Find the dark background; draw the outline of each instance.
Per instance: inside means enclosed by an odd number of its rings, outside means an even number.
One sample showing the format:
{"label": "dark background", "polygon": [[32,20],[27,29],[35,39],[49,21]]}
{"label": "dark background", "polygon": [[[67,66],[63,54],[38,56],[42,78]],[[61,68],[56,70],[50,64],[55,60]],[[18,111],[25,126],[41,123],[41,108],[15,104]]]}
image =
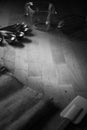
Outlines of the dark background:
{"label": "dark background", "polygon": [[[44,1],[40,0],[32,0],[35,2],[39,1],[37,2],[44,2],[42,1],[47,2],[48,1],[53,2],[56,7],[57,10],[61,10],[60,9],[68,13],[70,13],[82,15],[87,15],[87,6],[86,2],[85,2],[82,0],[81,1],[79,0],[80,1],[74,0],[42,0]],[[28,1],[30,0],[15,0],[15,2],[18,2],[16,3],[22,6]],[[14,0],[1,0],[2,2],[6,2],[11,1],[12,2],[13,1],[14,2]]]}

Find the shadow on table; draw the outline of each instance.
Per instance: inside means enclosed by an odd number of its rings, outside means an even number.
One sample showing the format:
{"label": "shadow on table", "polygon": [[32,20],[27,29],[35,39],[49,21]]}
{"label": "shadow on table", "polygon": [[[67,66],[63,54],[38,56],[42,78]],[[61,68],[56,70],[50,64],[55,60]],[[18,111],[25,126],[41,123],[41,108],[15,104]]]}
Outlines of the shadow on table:
{"label": "shadow on table", "polygon": [[46,125],[49,121],[60,109],[54,104],[52,100],[50,100],[46,101],[46,102],[42,108],[35,114],[27,124],[20,129],[21,130],[26,130],[24,129],[28,130],[28,129],[32,130],[39,129],[37,130],[41,130],[45,127],[43,126],[47,126]]}

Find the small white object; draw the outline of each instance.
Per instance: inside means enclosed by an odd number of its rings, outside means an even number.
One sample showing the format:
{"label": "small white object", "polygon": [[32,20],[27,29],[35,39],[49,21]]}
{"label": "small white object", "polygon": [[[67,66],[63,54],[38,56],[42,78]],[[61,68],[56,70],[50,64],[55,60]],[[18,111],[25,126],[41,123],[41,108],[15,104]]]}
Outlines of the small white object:
{"label": "small white object", "polygon": [[46,21],[46,25],[50,24],[48,23],[50,22]]}
{"label": "small white object", "polygon": [[87,99],[84,98],[80,96],[77,96],[76,98],[72,100],[72,101],[60,114],[61,117],[66,118],[70,120],[74,123],[77,124],[81,122],[81,121],[87,113]]}

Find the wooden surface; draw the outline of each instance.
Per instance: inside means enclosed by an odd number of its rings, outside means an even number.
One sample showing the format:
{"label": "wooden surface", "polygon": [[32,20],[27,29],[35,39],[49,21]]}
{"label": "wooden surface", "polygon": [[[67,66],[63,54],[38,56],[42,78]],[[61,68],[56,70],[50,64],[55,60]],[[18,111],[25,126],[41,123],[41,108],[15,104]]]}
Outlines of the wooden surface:
{"label": "wooden surface", "polygon": [[[25,90],[23,87],[25,95],[22,95],[22,91],[20,88],[20,96],[25,96],[21,98],[22,102],[27,100],[27,95],[29,95],[28,90],[27,92],[28,87],[32,89],[38,93],[42,93],[45,97],[49,98],[53,98],[53,100],[56,104],[62,110],[75,96],[80,95],[86,98],[87,98],[87,40],[78,40],[80,41],[70,38],[69,38],[62,34],[58,32],[57,33],[51,32],[53,33],[44,32],[37,30],[33,29],[31,35],[29,32],[28,36],[25,36],[24,39],[21,44],[14,46],[8,44],[7,42],[5,46],[0,46],[0,64],[4,65],[5,66],[9,69],[11,74],[21,83],[25,86],[27,86]],[[7,4],[2,4],[0,10],[0,24],[2,27],[8,25],[12,24],[19,21],[21,22],[23,20],[27,23],[28,23],[28,19],[26,20],[23,15],[23,7],[22,9],[19,5],[17,6],[21,8],[15,8],[14,3],[5,3]],[[8,79],[6,76],[1,76],[0,79],[0,88],[2,92],[2,87],[5,82],[7,83]],[[80,31],[77,35],[81,38],[81,37],[84,32],[84,36],[85,34],[84,30],[82,34]],[[4,98],[4,100],[0,100],[1,104],[6,101],[7,99],[8,98]],[[19,96],[16,97],[15,103],[18,102],[17,97],[19,100]],[[4,88],[2,93],[6,93]],[[2,110],[1,105],[0,106],[0,113]],[[17,92],[14,93],[17,94]],[[12,110],[11,107],[10,110]]]}

